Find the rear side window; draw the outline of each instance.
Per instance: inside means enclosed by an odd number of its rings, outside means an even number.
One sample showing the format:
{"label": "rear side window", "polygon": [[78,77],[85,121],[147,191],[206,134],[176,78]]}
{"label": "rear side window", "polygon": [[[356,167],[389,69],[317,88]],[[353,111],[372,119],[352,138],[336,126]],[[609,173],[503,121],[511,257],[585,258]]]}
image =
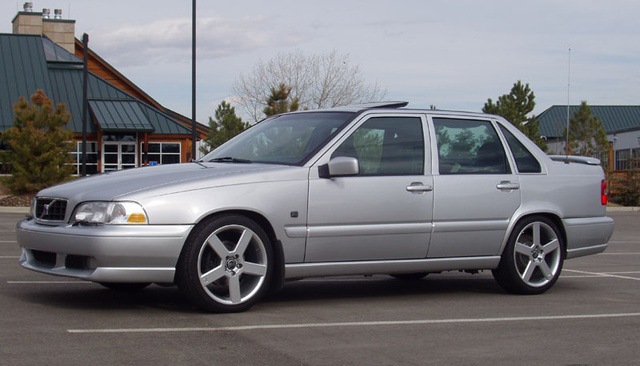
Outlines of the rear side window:
{"label": "rear side window", "polygon": [[518,172],[523,173],[541,173],[541,165],[533,155],[514,135],[501,125],[500,126],[501,131],[506,139],[510,149],[515,159]]}
{"label": "rear side window", "polygon": [[509,174],[510,170],[503,146],[491,122],[480,120],[452,119],[447,118],[433,118],[435,129],[438,149],[439,165],[439,173],[447,175],[452,174]]}

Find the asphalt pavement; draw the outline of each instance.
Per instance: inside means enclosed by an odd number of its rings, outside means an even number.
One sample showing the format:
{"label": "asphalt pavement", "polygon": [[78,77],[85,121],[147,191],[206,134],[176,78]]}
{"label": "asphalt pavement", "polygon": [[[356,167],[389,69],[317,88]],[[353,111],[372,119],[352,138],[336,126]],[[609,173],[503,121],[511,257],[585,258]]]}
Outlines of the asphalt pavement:
{"label": "asphalt pavement", "polygon": [[160,365],[586,365],[638,365],[640,359],[640,212],[620,211],[608,214],[615,219],[616,228],[608,250],[603,254],[566,261],[561,277],[555,286],[543,295],[523,296],[504,293],[487,271],[474,275],[455,272],[431,275],[420,281],[402,281],[386,276],[311,279],[288,283],[281,292],[262,301],[247,312],[238,314],[208,314],[192,308],[175,287],[151,286],[137,293],[116,293],[97,284],[39,274],[22,269],[18,264],[19,250],[15,237],[15,224],[25,214],[4,212],[0,214],[0,365],[113,365],[117,364]]}

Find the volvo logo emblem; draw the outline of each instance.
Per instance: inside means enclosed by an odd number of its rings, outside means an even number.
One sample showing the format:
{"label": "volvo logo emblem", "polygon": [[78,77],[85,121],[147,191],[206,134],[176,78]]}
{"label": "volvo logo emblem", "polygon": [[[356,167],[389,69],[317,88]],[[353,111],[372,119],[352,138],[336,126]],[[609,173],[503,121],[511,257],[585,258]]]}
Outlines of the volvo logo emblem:
{"label": "volvo logo emblem", "polygon": [[57,199],[53,199],[52,201],[48,203],[43,205],[43,209],[39,217],[40,219],[44,219],[49,213],[50,207],[54,205],[58,200]]}

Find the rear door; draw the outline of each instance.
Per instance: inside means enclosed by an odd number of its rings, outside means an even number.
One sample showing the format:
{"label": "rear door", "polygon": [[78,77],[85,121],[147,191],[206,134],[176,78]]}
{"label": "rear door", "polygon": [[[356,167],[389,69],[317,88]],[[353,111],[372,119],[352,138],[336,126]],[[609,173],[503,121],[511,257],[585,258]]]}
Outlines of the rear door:
{"label": "rear door", "polygon": [[437,150],[434,154],[434,208],[433,217],[434,225],[428,257],[433,258],[495,255],[499,253],[510,219],[520,205],[521,200],[519,179],[509,163],[502,139],[496,129],[496,125],[491,120],[444,117],[432,117],[432,121]]}
{"label": "rear door", "polygon": [[[425,128],[425,117],[420,115],[373,115],[363,119],[325,154],[311,170],[309,186],[309,199],[306,256],[305,262],[425,258],[427,253],[431,229],[433,194],[431,190],[433,184],[432,177],[424,174],[426,166],[430,166],[431,159],[425,155],[429,138]],[[350,157],[358,159],[360,172],[355,176],[319,178],[317,167],[336,157]]]}

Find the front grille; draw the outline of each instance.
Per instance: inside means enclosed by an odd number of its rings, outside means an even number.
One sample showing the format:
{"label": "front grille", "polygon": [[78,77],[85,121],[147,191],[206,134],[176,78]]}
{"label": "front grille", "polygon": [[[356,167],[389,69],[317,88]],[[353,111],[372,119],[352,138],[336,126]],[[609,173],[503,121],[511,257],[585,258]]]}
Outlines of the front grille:
{"label": "front grille", "polygon": [[67,204],[67,200],[62,199],[50,198],[36,198],[35,214],[36,218],[40,220],[55,221],[63,221],[65,217]]}

